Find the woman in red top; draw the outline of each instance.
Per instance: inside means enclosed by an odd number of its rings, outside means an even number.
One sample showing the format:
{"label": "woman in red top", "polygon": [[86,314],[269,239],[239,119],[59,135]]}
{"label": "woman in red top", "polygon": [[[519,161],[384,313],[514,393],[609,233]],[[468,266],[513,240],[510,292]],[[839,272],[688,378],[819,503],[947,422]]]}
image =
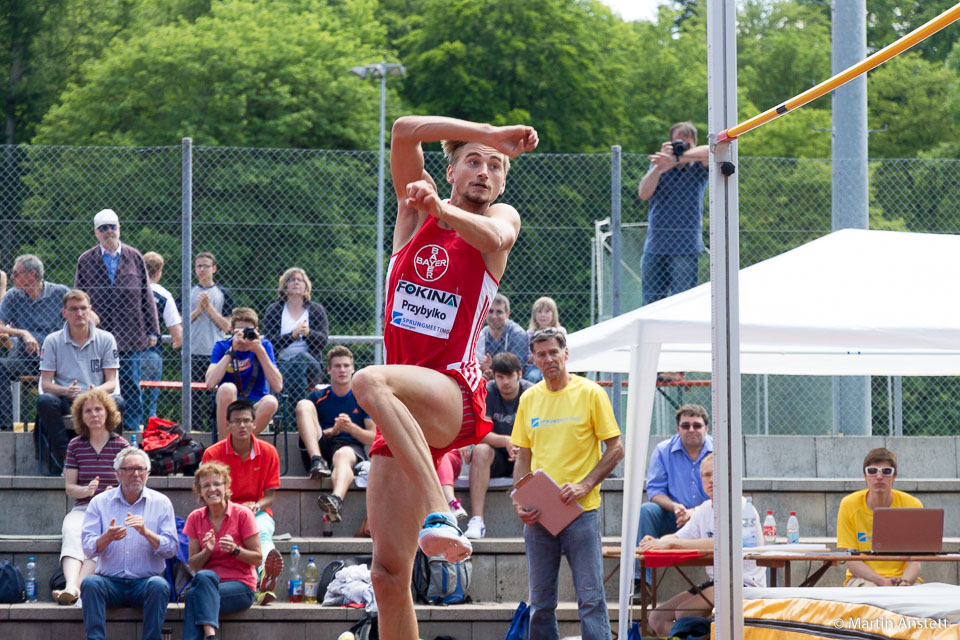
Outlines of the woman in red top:
{"label": "woman in red top", "polygon": [[247,507],[230,501],[230,468],[215,462],[202,464],[194,476],[193,489],[204,506],[192,512],[187,519],[184,532],[189,538],[189,565],[197,573],[186,594],[183,629],[183,640],[189,640],[216,637],[219,615],[234,613],[249,608],[254,602],[257,575],[256,570],[262,559],[259,535],[253,512]]}

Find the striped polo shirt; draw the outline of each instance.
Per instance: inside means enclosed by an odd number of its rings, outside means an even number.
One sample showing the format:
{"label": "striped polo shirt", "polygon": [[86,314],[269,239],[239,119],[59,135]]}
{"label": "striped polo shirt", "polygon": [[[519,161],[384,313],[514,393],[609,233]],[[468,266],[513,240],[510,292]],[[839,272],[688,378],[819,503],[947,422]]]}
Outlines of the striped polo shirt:
{"label": "striped polo shirt", "polygon": [[[113,434],[98,454],[88,439],[80,436],[75,437],[68,443],[64,468],[69,469],[78,469],[78,485],[86,485],[99,475],[100,480],[95,495],[101,493],[108,488],[118,486],[118,482],[114,466],[114,460],[117,453],[130,445],[121,435]],[[91,497],[76,499],[75,506],[82,506],[90,503]]]}

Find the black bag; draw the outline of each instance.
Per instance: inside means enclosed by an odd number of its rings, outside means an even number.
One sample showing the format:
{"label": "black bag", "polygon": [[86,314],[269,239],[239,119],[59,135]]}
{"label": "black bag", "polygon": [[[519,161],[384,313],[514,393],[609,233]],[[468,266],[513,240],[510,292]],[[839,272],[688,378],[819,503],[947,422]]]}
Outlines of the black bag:
{"label": "black bag", "polygon": [[26,602],[26,587],[23,575],[18,567],[9,561],[0,561],[0,603],[7,604],[14,604]]}
{"label": "black bag", "polygon": [[351,566],[355,566],[363,564],[370,568],[372,561],[372,556],[368,555],[364,556],[355,556],[331,561],[326,564],[320,574],[317,593],[321,603],[325,597],[329,584],[335,579],[336,573],[345,567]]}
{"label": "black bag", "polygon": [[376,614],[367,613],[364,617],[348,629],[354,634],[355,640],[379,640],[378,623],[378,619]]}
{"label": "black bag", "polygon": [[428,557],[418,548],[413,569],[412,588],[416,600],[425,604],[442,605],[467,603],[471,601],[468,591],[472,573],[472,563],[470,558],[455,563],[447,561],[443,556]]}
{"label": "black bag", "polygon": [[49,590],[52,591],[65,589],[66,585],[66,581],[62,569],[58,567],[58,568],[51,576],[49,580]]}
{"label": "black bag", "polygon": [[175,449],[171,453],[149,454],[151,462],[151,475],[171,475],[182,471],[186,475],[192,475],[200,465],[205,447],[187,435],[183,435]]}

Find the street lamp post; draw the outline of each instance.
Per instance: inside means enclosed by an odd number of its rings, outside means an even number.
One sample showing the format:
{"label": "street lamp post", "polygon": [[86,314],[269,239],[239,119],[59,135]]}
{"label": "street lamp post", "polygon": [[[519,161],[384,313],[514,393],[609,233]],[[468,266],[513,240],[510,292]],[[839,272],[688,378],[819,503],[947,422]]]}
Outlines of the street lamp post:
{"label": "street lamp post", "polygon": [[[371,77],[380,80],[379,145],[378,188],[376,243],[375,334],[382,337],[383,330],[382,319],[384,299],[384,267],[383,260],[384,228],[385,224],[384,215],[385,132],[385,115],[386,81],[387,76],[402,77],[405,73],[405,67],[400,64],[388,64],[382,61],[380,63],[351,67],[350,72],[361,78]],[[375,352],[374,359],[375,364],[382,364],[382,348],[377,348]]]}

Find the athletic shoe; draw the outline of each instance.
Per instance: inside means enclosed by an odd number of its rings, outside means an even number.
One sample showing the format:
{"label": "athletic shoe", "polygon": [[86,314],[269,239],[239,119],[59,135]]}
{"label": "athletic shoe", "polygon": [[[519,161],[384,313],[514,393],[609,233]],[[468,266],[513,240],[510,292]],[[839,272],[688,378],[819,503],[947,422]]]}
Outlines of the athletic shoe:
{"label": "athletic shoe", "polygon": [[455,498],[449,502],[450,510],[458,520],[465,518],[469,515],[463,507],[461,500]]}
{"label": "athletic shoe", "polygon": [[318,507],[326,513],[330,522],[337,522],[341,521],[342,500],[337,496],[333,494],[322,494],[317,499]]}
{"label": "athletic shoe", "polygon": [[472,544],[463,534],[457,525],[456,520],[451,513],[434,512],[428,515],[418,536],[418,546],[428,557],[437,556],[443,556],[448,562],[456,562],[464,560],[472,554]]}
{"label": "athletic shoe", "polygon": [[274,591],[276,587],[277,581],[283,570],[283,560],[279,551],[275,549],[271,549],[264,562],[263,573],[259,585],[258,591],[266,593]]}
{"label": "athletic shoe", "polygon": [[467,528],[464,533],[465,536],[470,539],[482,539],[485,535],[485,524],[482,516],[472,516],[469,521]]}
{"label": "athletic shoe", "polygon": [[319,479],[329,477],[331,476],[331,471],[329,466],[325,460],[320,456],[312,456],[308,474],[311,479]]}

